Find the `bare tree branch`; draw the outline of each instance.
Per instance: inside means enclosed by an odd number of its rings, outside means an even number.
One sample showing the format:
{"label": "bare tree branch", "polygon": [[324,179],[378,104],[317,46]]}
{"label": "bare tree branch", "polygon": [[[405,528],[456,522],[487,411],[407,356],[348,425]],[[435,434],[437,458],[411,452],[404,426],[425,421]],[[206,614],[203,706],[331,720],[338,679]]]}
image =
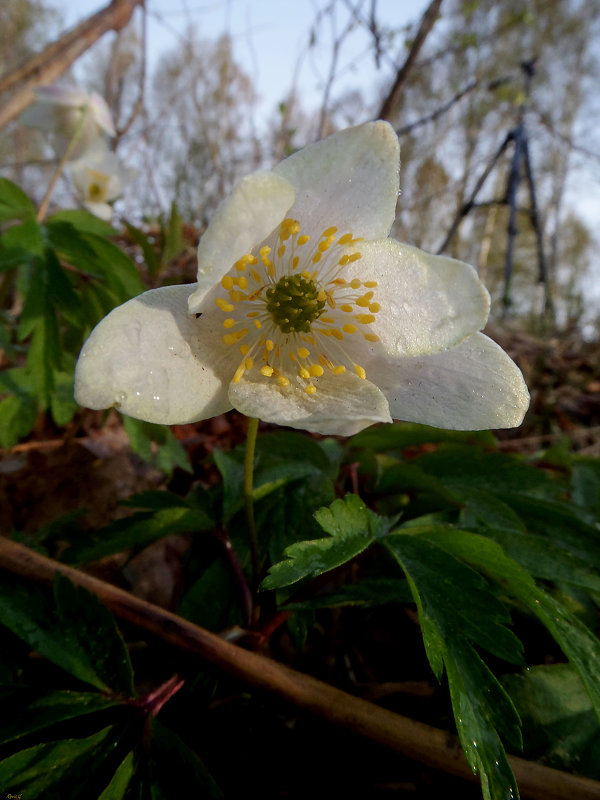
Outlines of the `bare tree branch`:
{"label": "bare tree branch", "polygon": [[438,17],[442,0],[432,0],[423,15],[420,25],[405,62],[399,70],[393,85],[388,95],[384,101],[377,116],[381,119],[390,120],[397,107],[407,80],[425,40],[431,31]]}
{"label": "bare tree branch", "polygon": [[0,94],[15,89],[13,93],[0,109],[0,129],[17,116],[34,100],[33,88],[50,83],[60,76],[79,57],[105,33],[110,30],[120,30],[129,22],[136,6],[143,4],[144,0],[113,0],[110,4],[92,16],[87,18],[18,68],[0,80]]}

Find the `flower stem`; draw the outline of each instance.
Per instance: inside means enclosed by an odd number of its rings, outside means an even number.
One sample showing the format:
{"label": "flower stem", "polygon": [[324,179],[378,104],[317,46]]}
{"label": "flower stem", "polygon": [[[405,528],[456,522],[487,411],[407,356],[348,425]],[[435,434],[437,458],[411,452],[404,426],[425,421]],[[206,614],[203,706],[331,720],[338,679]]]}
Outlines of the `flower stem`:
{"label": "flower stem", "polygon": [[258,540],[254,516],[253,493],[253,474],[255,447],[258,428],[258,418],[249,418],[247,433],[244,466],[244,478],[243,489],[248,530],[250,551],[254,582],[254,587],[257,588],[260,578],[260,562]]}
{"label": "flower stem", "polygon": [[41,223],[46,216],[52,195],[57,183],[81,136],[89,110],[89,106],[85,105],[82,109],[82,113],[72,137],[51,178],[50,182],[37,212],[37,221]]}

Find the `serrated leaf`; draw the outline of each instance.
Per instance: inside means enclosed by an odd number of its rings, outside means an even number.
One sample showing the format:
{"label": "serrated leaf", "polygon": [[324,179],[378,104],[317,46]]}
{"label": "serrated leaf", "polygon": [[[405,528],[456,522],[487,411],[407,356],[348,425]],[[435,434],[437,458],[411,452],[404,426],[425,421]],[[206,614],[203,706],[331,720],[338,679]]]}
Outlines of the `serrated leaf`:
{"label": "serrated leaf", "polygon": [[523,664],[521,641],[506,626],[511,622],[508,612],[492,591],[489,585],[480,574],[457,558],[452,558],[444,544],[446,539],[452,540],[456,533],[451,527],[439,528],[410,526],[405,534],[402,527],[384,539],[383,543],[400,563],[417,587],[420,595],[424,614],[434,620],[436,629],[442,632],[445,643],[455,637],[462,638],[511,663]]}
{"label": "serrated leaf", "polygon": [[8,793],[34,798],[67,796],[75,800],[89,800],[94,787],[102,787],[106,777],[106,771],[114,757],[115,751],[119,744],[115,728],[109,727],[83,739],[70,739],[42,744],[24,750],[0,762],[0,786]]}
{"label": "serrated leaf", "polygon": [[471,641],[508,660],[517,660],[520,656],[518,639],[503,626],[507,615],[492,593],[486,588],[479,575],[421,536],[396,533],[385,538],[384,544],[397,559],[408,578],[418,610],[426,651],[435,674],[441,677],[442,666],[446,669],[457,728],[463,749],[472,768],[479,772],[484,798],[491,800],[503,800],[507,797],[518,797],[518,789],[498,733],[506,737],[516,747],[520,746],[519,718],[510,699],[472,646]]}
{"label": "serrated leaf", "polygon": [[25,219],[29,217],[35,217],[36,211],[34,204],[28,197],[17,185],[5,178],[0,178],[0,222],[18,219]]}
{"label": "serrated leaf", "polygon": [[530,574],[511,559],[507,557],[500,546],[482,536],[462,531],[455,531],[453,535],[438,540],[445,550],[477,567],[499,583],[505,591],[520,601],[527,610],[538,618],[555,639],[582,679],[597,714],[600,719],[600,686],[598,682],[600,671],[600,641],[586,626],[559,601],[537,586]]}
{"label": "serrated leaf", "polygon": [[370,511],[357,495],[349,495],[342,499],[335,500],[330,507],[320,509],[314,514],[317,521],[330,538],[326,538],[299,542],[288,547],[284,552],[286,560],[272,566],[268,575],[261,584],[262,589],[275,589],[287,586],[307,577],[314,577],[342,565],[363,551],[373,542],[380,531],[377,515]]}
{"label": "serrated leaf", "polygon": [[31,687],[10,685],[12,686],[0,687],[0,701],[2,708],[2,716],[0,720],[0,743],[13,741],[61,722],[95,713],[122,704],[119,700],[95,692],[49,691]]}
{"label": "serrated leaf", "polygon": [[127,651],[110,613],[95,596],[76,586],[59,574],[54,583],[54,604],[42,591],[8,575],[0,584],[0,622],[22,639],[34,650],[78,679],[103,691],[113,691],[129,695],[133,695],[133,676]]}

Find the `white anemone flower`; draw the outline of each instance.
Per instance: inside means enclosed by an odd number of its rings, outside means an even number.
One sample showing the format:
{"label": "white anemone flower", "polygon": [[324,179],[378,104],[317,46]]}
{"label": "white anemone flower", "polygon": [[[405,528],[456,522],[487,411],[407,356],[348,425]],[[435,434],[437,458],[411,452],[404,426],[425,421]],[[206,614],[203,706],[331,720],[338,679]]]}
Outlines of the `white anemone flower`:
{"label": "white anemone flower", "polygon": [[471,266],[450,258],[431,255],[389,238],[398,195],[399,145],[391,125],[380,121],[344,130],[289,157],[270,172],[258,172],[242,180],[216,212],[198,247],[198,283],[153,289],[115,309],[94,329],[82,350],[76,369],[76,400],[94,410],[115,406],[128,415],[156,423],[173,424],[203,420],[233,408],[265,421],[326,434],[351,435],[374,423],[399,419],[448,428],[469,430],[518,426],[529,404],[529,395],[519,369],[499,346],[479,332],[488,319],[489,295]]}
{"label": "white anemone flower", "polygon": [[[19,118],[26,125],[47,132],[51,135],[55,149],[61,157],[78,131],[78,138],[70,155],[71,159],[78,158],[104,134],[114,138],[116,134],[110,111],[104,99],[96,92],[88,93],[81,88],[61,85],[40,86],[35,90],[36,100]],[[86,117],[82,123],[82,114]]]}
{"label": "white anemone flower", "polygon": [[106,221],[110,221],[113,211],[111,203],[121,196],[124,186],[133,179],[137,172],[133,169],[124,167],[116,155],[103,148],[98,147],[86,153],[79,159],[71,163],[70,170],[72,180],[84,207],[93,214]]}

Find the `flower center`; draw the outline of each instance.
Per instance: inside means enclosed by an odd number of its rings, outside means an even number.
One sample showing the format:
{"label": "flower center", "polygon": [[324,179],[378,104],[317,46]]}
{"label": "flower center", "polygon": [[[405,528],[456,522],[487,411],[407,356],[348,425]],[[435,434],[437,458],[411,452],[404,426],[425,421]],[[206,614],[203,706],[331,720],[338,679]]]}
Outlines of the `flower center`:
{"label": "flower center", "polygon": [[271,315],[273,321],[283,333],[301,332],[309,333],[311,329],[311,323],[318,319],[324,308],[326,300],[326,295],[324,291],[318,288],[314,281],[298,274],[281,277],[275,285],[266,290],[266,309]]}
{"label": "flower center", "polygon": [[103,173],[93,169],[87,169],[87,175],[89,182],[87,186],[87,198],[94,202],[104,202],[106,198],[108,189],[109,177]]}
{"label": "flower center", "polygon": [[361,240],[348,233],[339,236],[336,226],[328,227],[309,246],[310,236],[302,233],[298,220],[285,219],[267,244],[239,259],[220,283],[228,296],[215,299],[217,307],[227,315],[223,322],[226,332],[221,339],[225,345],[239,348],[242,359],[232,378],[232,382],[239,382],[246,372],[257,370],[264,379],[275,379],[280,387],[288,387],[293,381],[311,395],[317,392],[318,379],[328,372],[334,376],[344,374],[350,366],[359,378],[365,379],[367,371],[351,356],[361,338],[371,344],[380,338],[369,330],[381,306],[373,299],[377,281],[363,281],[346,273],[363,256],[356,246]]}

